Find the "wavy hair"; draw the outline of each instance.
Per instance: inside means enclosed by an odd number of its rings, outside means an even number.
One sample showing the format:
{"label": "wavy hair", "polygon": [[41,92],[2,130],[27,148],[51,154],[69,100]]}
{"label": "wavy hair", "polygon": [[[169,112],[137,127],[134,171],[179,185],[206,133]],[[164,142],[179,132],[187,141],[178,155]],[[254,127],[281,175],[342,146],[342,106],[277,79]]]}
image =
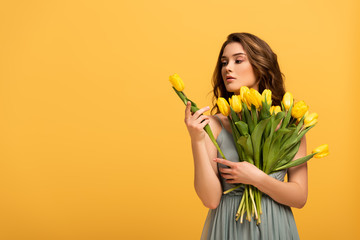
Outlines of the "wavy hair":
{"label": "wavy hair", "polygon": [[236,42],[241,44],[253,69],[256,79],[256,83],[259,83],[259,90],[260,94],[266,89],[270,89],[272,93],[272,105],[281,105],[282,98],[285,93],[284,79],[286,77],[281,73],[277,59],[277,55],[275,54],[267,43],[258,37],[252,34],[243,32],[244,33],[231,33],[223,44],[220,51],[212,78],[213,94],[213,106],[211,110],[211,113],[216,110],[215,114],[220,112],[218,107],[216,104],[217,98],[222,97],[226,99],[230,98],[234,94],[231,92],[227,92],[222,77],[221,70],[222,68],[221,59],[224,49],[229,43]]}

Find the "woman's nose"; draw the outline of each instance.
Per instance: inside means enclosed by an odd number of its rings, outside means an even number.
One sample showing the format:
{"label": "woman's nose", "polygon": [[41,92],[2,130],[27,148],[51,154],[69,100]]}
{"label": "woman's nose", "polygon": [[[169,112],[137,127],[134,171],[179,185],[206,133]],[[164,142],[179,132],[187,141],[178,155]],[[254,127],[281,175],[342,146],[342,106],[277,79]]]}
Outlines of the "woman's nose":
{"label": "woman's nose", "polygon": [[228,72],[232,71],[232,67],[231,63],[229,63],[225,66],[227,67],[225,68],[227,72]]}

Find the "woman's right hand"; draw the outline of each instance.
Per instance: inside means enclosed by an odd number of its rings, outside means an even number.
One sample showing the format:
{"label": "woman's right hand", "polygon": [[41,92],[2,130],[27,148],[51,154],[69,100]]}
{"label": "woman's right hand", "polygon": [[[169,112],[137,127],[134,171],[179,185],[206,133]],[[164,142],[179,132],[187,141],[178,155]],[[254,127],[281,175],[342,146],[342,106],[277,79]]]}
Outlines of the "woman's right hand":
{"label": "woman's right hand", "polygon": [[194,113],[192,114],[190,108],[191,110],[191,105],[190,101],[188,101],[186,106],[185,113],[185,123],[189,132],[192,141],[201,141],[205,139],[205,136],[206,132],[204,131],[204,127],[210,122],[210,118],[206,115],[201,115],[205,112],[209,110],[209,107],[205,107],[198,110]]}

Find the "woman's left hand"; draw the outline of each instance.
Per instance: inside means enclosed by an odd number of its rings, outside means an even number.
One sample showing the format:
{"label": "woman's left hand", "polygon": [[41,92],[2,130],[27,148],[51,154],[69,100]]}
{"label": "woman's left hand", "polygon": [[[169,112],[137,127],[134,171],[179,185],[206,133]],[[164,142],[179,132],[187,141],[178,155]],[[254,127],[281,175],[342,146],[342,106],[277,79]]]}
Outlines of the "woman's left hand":
{"label": "woman's left hand", "polygon": [[259,169],[254,165],[250,163],[245,161],[241,162],[233,162],[223,159],[219,158],[215,158],[214,161],[228,166],[231,168],[219,168],[222,177],[226,179],[226,183],[241,183],[246,184],[255,185],[256,181],[258,181],[264,172]]}

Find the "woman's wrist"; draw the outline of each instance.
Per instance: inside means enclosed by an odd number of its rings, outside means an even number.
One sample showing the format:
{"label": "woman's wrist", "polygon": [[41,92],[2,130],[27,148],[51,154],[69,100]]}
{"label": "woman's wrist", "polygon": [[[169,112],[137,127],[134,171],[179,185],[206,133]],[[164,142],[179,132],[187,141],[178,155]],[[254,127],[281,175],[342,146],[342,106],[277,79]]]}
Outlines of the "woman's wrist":
{"label": "woman's wrist", "polygon": [[257,168],[255,169],[257,169],[253,175],[253,183],[252,185],[258,188],[259,188],[260,184],[264,182],[264,178],[267,176],[266,173],[261,170]]}

